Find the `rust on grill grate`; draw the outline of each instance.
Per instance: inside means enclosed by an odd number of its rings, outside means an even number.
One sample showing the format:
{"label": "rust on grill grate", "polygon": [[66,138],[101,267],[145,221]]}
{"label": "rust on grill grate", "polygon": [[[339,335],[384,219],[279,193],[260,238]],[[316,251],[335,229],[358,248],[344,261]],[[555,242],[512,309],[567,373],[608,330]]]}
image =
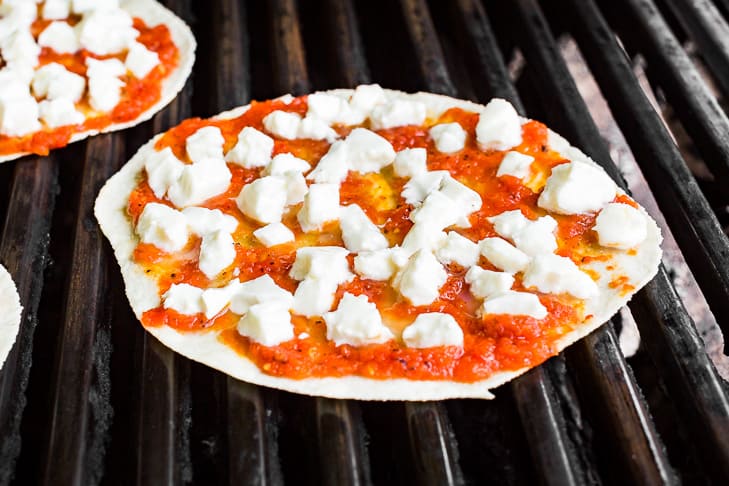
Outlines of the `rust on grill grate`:
{"label": "rust on grill grate", "polygon": [[[192,26],[200,45],[193,77],[184,91],[150,122],[118,134],[101,136],[42,158],[27,158],[0,168],[3,230],[0,257],[16,280],[25,307],[21,333],[0,377],[0,484],[357,484],[609,484],[725,483],[729,477],[729,398],[691,318],[665,269],[629,304],[643,339],[635,358],[624,359],[618,345],[619,318],[503,388],[493,401],[462,400],[422,403],[372,403],[303,397],[242,383],[172,353],[141,329],[126,302],[119,272],[90,212],[100,185],[151,136],[192,115],[207,116],[254,100],[376,81],[395,89],[431,91],[483,102],[494,96],[508,98],[523,115],[542,119],[598,161],[617,181],[623,179],[570,71],[558,41],[561,36],[574,40],[632,153],[700,289],[724,332],[729,331],[729,243],[716,214],[729,203],[723,194],[708,193],[694,175],[634,73],[632,60],[641,55],[651,84],[661,91],[714,179],[724,184],[729,176],[729,118],[681,43],[686,39],[695,43],[719,92],[729,96],[728,0],[567,0],[498,2],[494,0],[422,0],[216,1],[169,0],[165,3]],[[505,64],[516,56],[522,61],[514,80]]]}

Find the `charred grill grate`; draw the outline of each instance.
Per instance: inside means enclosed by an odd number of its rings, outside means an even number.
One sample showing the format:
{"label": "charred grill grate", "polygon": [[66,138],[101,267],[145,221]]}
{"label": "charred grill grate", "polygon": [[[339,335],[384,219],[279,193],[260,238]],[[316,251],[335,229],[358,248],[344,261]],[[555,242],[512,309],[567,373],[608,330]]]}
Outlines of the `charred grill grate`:
{"label": "charred grill grate", "polygon": [[[623,180],[566,63],[555,33],[575,39],[680,248],[723,332],[729,329],[729,244],[718,219],[729,201],[720,188],[729,176],[729,119],[682,46],[692,41],[719,92],[729,96],[728,0],[604,0],[425,1],[279,0],[260,2],[168,0],[167,4],[192,25],[200,44],[194,76],[178,99],[150,122],[122,133],[97,137],[44,158],[31,158],[0,166],[0,213],[4,222],[0,258],[14,276],[26,308],[19,338],[0,376],[0,484],[310,484],[515,484],[724,483],[729,479],[729,400],[725,383],[717,374],[691,318],[664,269],[630,304],[644,341],[629,365],[620,353],[613,324],[603,327],[562,354],[501,389],[495,401],[457,400],[438,403],[364,403],[302,397],[241,383],[175,355],[144,333],[127,306],[116,264],[93,219],[92,204],[100,186],[150,136],[193,114],[208,115],[258,98],[373,82],[407,90],[421,89],[483,101],[495,95],[511,100],[520,111],[544,120],[599,161],[617,180]],[[714,178],[697,181],[688,169],[684,144],[677,146],[635,74],[631,59],[644,58],[649,81],[661,92]],[[504,60],[518,51],[524,60],[515,88]]]}

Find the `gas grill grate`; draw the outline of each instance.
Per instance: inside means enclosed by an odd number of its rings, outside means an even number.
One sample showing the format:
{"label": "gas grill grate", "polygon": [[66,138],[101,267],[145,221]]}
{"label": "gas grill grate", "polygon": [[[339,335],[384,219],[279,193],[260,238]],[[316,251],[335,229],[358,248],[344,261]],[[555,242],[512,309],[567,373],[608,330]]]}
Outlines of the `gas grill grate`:
{"label": "gas grill grate", "polygon": [[[100,186],[144,141],[193,114],[206,116],[259,98],[374,82],[410,91],[421,89],[484,102],[495,95],[509,99],[521,112],[543,120],[596,159],[617,180],[623,180],[567,66],[553,31],[575,39],[722,331],[729,331],[729,243],[716,216],[729,200],[692,176],[683,155],[635,76],[631,58],[643,56],[650,82],[660,89],[719,185],[729,178],[729,119],[682,46],[686,39],[694,43],[720,92],[729,96],[729,2],[721,0],[616,0],[427,1],[273,0],[262,2],[167,0],[168,6],[192,25],[200,44],[194,75],[177,100],[152,120],[126,132],[96,137],[43,158],[30,158],[0,166],[0,210],[4,223],[0,259],[15,277],[25,308],[20,336],[0,375],[0,484],[319,484],[531,484],[538,481],[558,485],[614,483],[643,484],[726,483],[729,478],[729,401],[726,384],[717,374],[693,322],[664,268],[630,305],[644,340],[630,367],[620,352],[612,322],[558,356],[497,391],[495,401],[464,400],[424,403],[372,403],[303,397],[241,383],[174,354],[141,330],[126,302],[116,263],[93,218],[92,205]],[[504,60],[519,51],[524,66],[514,87]]]}

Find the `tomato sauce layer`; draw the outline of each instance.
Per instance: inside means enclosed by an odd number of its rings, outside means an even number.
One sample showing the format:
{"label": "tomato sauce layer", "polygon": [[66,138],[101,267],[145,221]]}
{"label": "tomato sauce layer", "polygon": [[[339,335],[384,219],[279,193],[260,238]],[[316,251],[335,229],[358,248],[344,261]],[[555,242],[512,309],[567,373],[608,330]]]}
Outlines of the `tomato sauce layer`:
{"label": "tomato sauce layer", "polygon": [[[454,264],[446,267],[449,276],[437,300],[427,306],[413,306],[387,283],[358,277],[338,289],[334,307],[345,292],[366,296],[377,305],[384,321],[396,336],[421,313],[428,312],[451,313],[464,331],[464,348],[447,346],[412,350],[396,339],[384,344],[362,346],[336,345],[326,339],[326,326],[322,318],[292,317],[296,335],[309,335],[269,348],[238,334],[236,326],[239,317],[226,310],[211,320],[202,315],[185,316],[161,307],[146,312],[141,320],[148,327],[167,325],[181,332],[220,331],[220,341],[255,363],[266,374],[296,379],[315,377],[355,375],[378,379],[399,378],[469,382],[485,379],[497,372],[514,370],[537,365],[558,352],[557,343],[584,319],[583,302],[566,295],[536,294],[550,313],[542,321],[526,316],[478,315],[481,302],[472,296],[464,279],[466,269]],[[475,143],[475,127],[479,115],[453,108],[427,125],[458,121],[469,134],[465,148],[454,154],[438,153],[426,127],[409,126],[376,131],[391,142],[396,151],[419,146],[428,149],[428,170],[448,170],[453,176],[481,194],[483,207],[470,216],[471,228],[456,230],[473,241],[497,235],[487,218],[517,208],[532,219],[547,213],[537,206],[538,193],[552,167],[567,161],[547,147],[547,127],[532,120],[523,125],[523,144],[514,150],[534,156],[532,183],[526,185],[511,176],[495,177],[504,152],[482,152]],[[237,274],[242,282],[266,274],[285,290],[294,291],[299,283],[289,276],[298,246],[343,245],[337,223],[332,223],[319,232],[303,234],[295,220],[300,205],[291,206],[282,221],[295,232],[296,242],[267,249],[250,234],[260,226],[239,212],[234,200],[244,185],[260,176],[260,169],[245,169],[229,163],[234,178],[228,191],[202,205],[235,216],[240,223],[234,235],[237,255],[233,264],[214,280],[208,279],[197,267],[200,240],[193,236],[184,250],[171,256],[150,245],[139,244],[134,254],[135,261],[158,283],[161,295],[174,283],[188,283],[202,288],[223,286]],[[392,245],[400,244],[412,225],[408,217],[413,208],[399,194],[407,181],[394,175],[390,167],[378,174],[360,174],[351,172],[340,188],[341,205],[357,203],[382,230]],[[224,135],[226,152],[236,143],[238,133],[247,125],[263,130],[262,119],[274,109],[306,114],[306,97],[300,97],[287,104],[279,100],[252,103],[250,109],[238,117],[227,120],[190,119],[165,133],[156,143],[157,151],[169,147],[181,160],[186,161],[185,139],[203,126],[218,126]],[[559,253],[579,263],[594,249],[593,216],[554,216],[558,223]],[[315,165],[330,146],[326,141],[300,140],[275,140],[274,154],[289,152]],[[143,174],[129,199],[128,212],[134,223],[148,202],[171,203],[155,198]],[[496,270],[483,256],[479,263],[484,268]],[[518,275],[513,289],[525,290]],[[334,127],[343,136],[352,128]]]}
{"label": "tomato sauce layer", "polygon": [[[179,63],[179,51],[168,28],[163,24],[151,27],[146,25],[143,20],[134,17],[134,28],[140,32],[137,41],[158,54],[160,63],[141,80],[129,74],[119,78],[126,83],[122,89],[121,100],[111,112],[102,114],[93,111],[84,97],[75,107],[87,116],[83,124],[70,125],[44,130],[21,137],[14,137],[0,134],[0,155],[19,153],[32,153],[40,155],[47,155],[51,149],[59,148],[68,144],[74,134],[94,130],[100,131],[112,125],[131,122],[161,99],[163,81],[172,73]],[[83,49],[73,54],[60,54],[47,47],[43,47],[39,56],[39,66],[55,62],[64,65],[69,71],[86,76],[86,58],[107,59],[114,57],[124,62],[124,54],[105,56],[99,56]],[[46,27],[49,21],[38,19],[31,28],[36,36]],[[73,25],[79,18],[69,18],[69,23]]]}

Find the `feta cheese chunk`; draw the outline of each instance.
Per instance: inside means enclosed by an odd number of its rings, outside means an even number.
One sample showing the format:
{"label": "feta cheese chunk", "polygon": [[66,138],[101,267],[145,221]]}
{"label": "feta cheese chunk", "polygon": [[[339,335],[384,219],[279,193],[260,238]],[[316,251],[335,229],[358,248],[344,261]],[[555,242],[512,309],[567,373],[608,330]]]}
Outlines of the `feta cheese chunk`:
{"label": "feta cheese chunk", "polygon": [[83,123],[85,120],[83,113],[77,111],[74,104],[71,100],[62,98],[53,100],[43,100],[38,105],[40,119],[49,127],[54,128],[67,125],[75,125]]}
{"label": "feta cheese chunk", "polygon": [[378,84],[374,84],[370,85],[360,85],[356,87],[354,92],[351,97],[349,103],[353,110],[363,114],[366,118],[371,113],[374,107],[385,102],[386,100],[386,95],[383,89]]}
{"label": "feta cheese chunk", "polygon": [[92,108],[99,112],[108,112],[118,105],[121,98],[121,90],[125,83],[118,78],[112,77],[88,77],[88,91],[89,103]]}
{"label": "feta cheese chunk", "polygon": [[344,142],[347,148],[347,157],[349,169],[361,173],[379,172],[384,167],[390,164],[394,161],[396,154],[391,144],[383,137],[365,128],[356,128],[349,133]]}
{"label": "feta cheese chunk", "polygon": [[401,250],[406,253],[408,257],[417,251],[423,249],[433,252],[444,244],[447,236],[437,225],[432,225],[427,222],[423,223],[416,223],[409,231],[404,238],[401,246]]}
{"label": "feta cheese chunk", "polygon": [[234,232],[238,225],[238,220],[234,217],[224,213],[218,209],[211,210],[207,208],[197,207],[187,207],[182,212],[186,218],[191,231],[200,236],[210,235],[219,231],[222,231],[230,234]]}
{"label": "feta cheese chunk", "polygon": [[138,42],[132,42],[125,59],[125,64],[128,70],[138,79],[144,79],[160,62],[159,55],[154,51],[149,50],[145,45]]}
{"label": "feta cheese chunk", "polygon": [[500,269],[513,274],[524,270],[531,260],[528,255],[515,247],[504,239],[496,237],[491,237],[483,239],[479,242],[480,252],[491,264]]}
{"label": "feta cheese chunk", "polygon": [[297,138],[317,140],[325,140],[332,142],[339,137],[338,133],[334,130],[324,121],[316,117],[309,115],[303,118],[299,126],[297,134]]}
{"label": "feta cheese chunk", "polygon": [[211,198],[225,192],[228,188],[232,179],[232,175],[226,164],[222,160],[210,159],[205,159],[193,164],[185,165],[179,178],[169,189],[167,194],[169,199],[176,207],[181,208],[198,205]]}
{"label": "feta cheese chunk", "polygon": [[451,314],[435,312],[429,313],[421,314],[408,326],[403,330],[402,337],[407,347],[414,348],[426,348],[442,346],[454,346],[463,347],[464,337],[463,331]]}
{"label": "feta cheese chunk", "polygon": [[118,8],[119,4],[119,0],[71,0],[73,4],[73,13],[79,14],[83,14],[99,9],[113,9]]}
{"label": "feta cheese chunk", "polygon": [[441,183],[440,192],[454,202],[458,208],[458,220],[456,224],[461,227],[471,227],[468,216],[472,213],[480,209],[482,205],[481,195],[464,184],[449,175],[448,177],[444,177]]}
{"label": "feta cheese chunk", "polygon": [[118,8],[109,8],[107,9],[95,9],[85,14],[82,19],[75,27],[81,47],[93,53],[101,56],[119,53],[129,47],[139,34],[137,30],[133,28],[133,22],[131,17],[125,10]]}
{"label": "feta cheese chunk", "polygon": [[56,20],[65,19],[69,16],[71,0],[46,0],[43,5],[42,10],[42,17],[47,20]]}
{"label": "feta cheese chunk", "polygon": [[308,192],[304,198],[304,202],[297,215],[297,219],[301,227],[304,232],[309,232],[321,229],[326,222],[338,219],[340,214],[339,197],[339,186],[335,184],[312,184],[309,188]]}
{"label": "feta cheese chunk", "polygon": [[350,253],[345,249],[337,246],[313,246],[298,248],[296,252],[296,258],[289,275],[293,278],[300,281],[305,279],[328,280],[340,284],[351,280],[354,276],[349,269],[349,263],[346,256]]}
{"label": "feta cheese chunk", "polygon": [[207,126],[199,129],[186,139],[186,147],[187,155],[193,163],[201,161],[205,159],[212,159],[223,160],[223,146],[225,142],[222,133],[218,127],[212,126]]}
{"label": "feta cheese chunk", "polygon": [[434,140],[436,147],[440,152],[447,153],[452,153],[460,151],[464,148],[467,134],[460,124],[456,122],[434,125],[429,131],[430,136]]}
{"label": "feta cheese chunk", "polygon": [[610,203],[601,210],[597,217],[593,230],[597,233],[599,244],[606,247],[621,249],[623,250],[633,248],[643,242],[647,236],[647,223],[646,218],[641,211],[627,204],[617,203]]}
{"label": "feta cheese chunk", "polygon": [[186,217],[180,212],[163,204],[155,203],[148,203],[144,208],[137,222],[136,231],[139,236],[142,243],[151,244],[164,251],[170,253],[181,250],[187,244],[189,237],[189,232]]}
{"label": "feta cheese chunk", "polygon": [[309,95],[307,99],[308,105],[308,109],[306,118],[313,117],[323,121],[328,125],[337,124],[355,125],[360,124],[365,120],[369,111],[365,113],[361,110],[354,108],[347,100],[340,96],[324,93],[314,93]]}
{"label": "feta cheese chunk", "polygon": [[481,299],[510,290],[514,282],[514,277],[510,274],[506,272],[496,272],[484,269],[477,266],[472,266],[466,274],[465,281],[469,284],[471,293],[477,298]]}
{"label": "feta cheese chunk", "polygon": [[301,173],[308,172],[311,168],[310,164],[306,161],[295,156],[289,153],[282,153],[273,157],[263,172],[264,175],[282,175],[288,172],[296,172]]}
{"label": "feta cheese chunk", "polygon": [[13,136],[23,136],[40,130],[41,126],[38,120],[39,116],[39,108],[35,99],[29,94],[12,99],[4,98],[0,99],[0,133],[4,135]]}
{"label": "feta cheese chunk", "polygon": [[145,161],[145,168],[147,175],[147,182],[157,198],[163,198],[171,186],[175,184],[182,174],[185,164],[176,157],[170,147],[167,147],[159,152],[155,150],[150,153]]}
{"label": "feta cheese chunk", "polygon": [[396,275],[393,286],[415,306],[430,304],[440,296],[440,289],[447,280],[447,273],[432,253],[425,250],[420,250],[413,254],[405,265]]}
{"label": "feta cheese chunk", "polygon": [[379,229],[368,217],[361,207],[355,204],[351,204],[340,209],[339,221],[345,247],[350,251],[356,253],[363,251],[370,251],[384,249],[389,246],[387,239],[383,236]]}
{"label": "feta cheese chunk", "polygon": [[538,200],[538,207],[561,214],[579,214],[599,210],[614,199],[617,193],[617,186],[607,174],[599,167],[591,163],[578,160],[554,167]]}
{"label": "feta cheese chunk", "polygon": [[356,296],[350,293],[345,292],[335,312],[328,312],[323,315],[327,328],[327,339],[334,342],[338,346],[345,344],[356,346],[363,346],[369,344],[383,343],[390,340],[394,337],[390,330],[383,324],[380,314],[375,304],[368,301],[367,297],[363,295]]}
{"label": "feta cheese chunk", "polygon": [[236,255],[234,241],[230,233],[225,231],[219,231],[203,236],[199,256],[199,261],[198,265],[201,271],[210,279],[213,279],[223,270],[233,263]]}
{"label": "feta cheese chunk", "polygon": [[276,222],[267,225],[254,231],[253,234],[265,247],[270,247],[295,241],[295,235],[291,230],[282,223]]}
{"label": "feta cheese chunk", "polygon": [[525,271],[523,277],[523,285],[528,288],[532,287],[542,292],[556,294],[567,293],[581,299],[591,298],[598,294],[597,284],[570,259],[553,254],[543,254],[535,257]]}
{"label": "feta cheese chunk", "polygon": [[347,146],[344,141],[337,141],[332,144],[328,151],[319,161],[315,168],[307,175],[307,179],[311,180],[319,184],[325,183],[334,184],[339,184],[346,179],[349,169],[348,157],[349,153]]}
{"label": "feta cheese chunk", "polygon": [[0,43],[0,50],[6,65],[12,65],[16,64],[26,66],[35,67],[38,63],[38,59],[41,49],[36,42],[33,36],[29,30],[21,29],[11,34]]}
{"label": "feta cheese chunk", "polygon": [[335,297],[338,286],[336,282],[327,280],[311,279],[305,279],[299,283],[294,296],[294,300],[293,309],[294,313],[307,317],[320,316],[331,310]]}
{"label": "feta cheese chunk", "polygon": [[294,297],[290,292],[278,286],[272,278],[268,275],[263,276],[241,283],[235,286],[230,301],[230,310],[235,313],[241,315],[246,314],[251,306],[267,302],[276,302],[284,308],[288,309],[292,308]]}
{"label": "feta cheese chunk", "polygon": [[442,192],[437,191],[430,194],[425,200],[422,205],[410,213],[409,218],[416,224],[420,223],[429,225],[440,230],[453,225],[459,222],[462,216],[462,208],[457,205],[454,201],[443,194]]}
{"label": "feta cheese chunk", "polygon": [[424,148],[409,148],[397,152],[393,165],[395,174],[399,177],[408,177],[410,178],[427,171],[427,167],[426,163],[427,157],[427,150]]}
{"label": "feta cheese chunk", "polygon": [[291,322],[291,316],[289,310],[278,302],[273,301],[252,305],[248,311],[239,321],[237,325],[237,330],[240,335],[247,337],[265,346],[275,346],[294,338],[294,328]]}
{"label": "feta cheese chunk", "polygon": [[509,150],[522,143],[522,131],[520,118],[512,105],[506,100],[495,98],[490,101],[479,115],[479,120],[476,126],[476,139],[483,150]]}
{"label": "feta cheese chunk", "polygon": [[38,38],[38,45],[50,48],[57,53],[62,54],[72,54],[79,50],[79,42],[76,36],[76,30],[65,21],[56,21],[50,23],[40,34]]}
{"label": "feta cheese chunk", "polygon": [[355,272],[363,278],[378,281],[385,281],[390,279],[397,270],[397,266],[393,259],[393,250],[389,248],[372,251],[364,251],[359,253],[354,259],[354,266]]}
{"label": "feta cheese chunk", "polygon": [[436,251],[436,256],[441,263],[445,264],[456,263],[465,268],[471,267],[478,262],[480,255],[479,245],[467,238],[455,232],[448,232],[446,238],[441,246]]}
{"label": "feta cheese chunk", "polygon": [[236,201],[239,208],[245,215],[263,224],[280,222],[286,205],[287,194],[284,179],[277,176],[265,176],[245,185],[239,195]]}
{"label": "feta cheese chunk", "polygon": [[504,212],[496,216],[488,218],[500,236],[511,239],[519,250],[531,256],[544,253],[552,253],[558,248],[554,232],[557,227],[557,222],[550,216],[544,216],[532,221],[525,217],[520,210],[513,210]]}
{"label": "feta cheese chunk", "polygon": [[377,130],[391,128],[408,125],[423,125],[426,115],[426,108],[425,104],[419,101],[398,98],[378,105],[374,107],[370,115],[370,119],[372,128]]}
{"label": "feta cheese chunk", "polygon": [[486,299],[483,304],[482,311],[483,316],[492,314],[497,315],[517,315],[528,316],[537,319],[542,319],[546,317],[548,313],[547,309],[540,301],[537,295],[526,292],[520,292],[508,290],[504,292],[494,295]]}
{"label": "feta cheese chunk", "polygon": [[423,172],[413,175],[410,180],[406,183],[401,194],[407,203],[416,206],[422,203],[429,194],[436,191],[441,187],[441,183],[445,177],[450,177],[449,171],[442,170],[440,171],[431,171]]}
{"label": "feta cheese chunk", "polygon": [[65,99],[69,100],[74,103],[79,101],[83,95],[86,84],[85,78],[72,72],[67,70],[63,65],[56,63],[49,63],[36,70],[32,82],[32,87],[34,95],[39,98],[46,98],[50,100]]}
{"label": "feta cheese chunk", "polygon": [[181,314],[186,315],[194,315],[203,312],[203,308],[202,299],[203,289],[184,283],[182,284],[172,284],[168,291],[163,294],[163,307],[166,309],[172,309]]}
{"label": "feta cheese chunk", "polygon": [[276,110],[267,115],[263,119],[263,124],[265,129],[272,134],[285,139],[296,139],[298,135],[299,129],[301,122],[301,118],[297,113],[287,112],[279,110]]}
{"label": "feta cheese chunk", "polygon": [[245,127],[240,132],[235,146],[225,155],[225,160],[246,168],[265,167],[270,162],[274,146],[274,140],[270,137],[262,132],[252,127]]}
{"label": "feta cheese chunk", "polygon": [[309,188],[302,173],[293,171],[288,171],[279,176],[283,178],[285,183],[287,197],[286,202],[287,205],[293,205],[304,201],[304,199],[309,190]]}
{"label": "feta cheese chunk", "polygon": [[103,60],[99,60],[90,57],[86,59],[87,73],[87,77],[116,77],[123,76],[126,72],[126,68],[122,62],[115,58],[111,58]]}
{"label": "feta cheese chunk", "polygon": [[497,171],[497,177],[501,177],[507,175],[523,180],[530,176],[531,170],[531,165],[534,160],[534,157],[514,151],[509,151],[504,156]]}
{"label": "feta cheese chunk", "polygon": [[6,66],[0,69],[0,100],[12,101],[19,98],[30,96],[30,88],[29,86],[34,75],[34,69],[26,67],[22,68],[10,68]]}

